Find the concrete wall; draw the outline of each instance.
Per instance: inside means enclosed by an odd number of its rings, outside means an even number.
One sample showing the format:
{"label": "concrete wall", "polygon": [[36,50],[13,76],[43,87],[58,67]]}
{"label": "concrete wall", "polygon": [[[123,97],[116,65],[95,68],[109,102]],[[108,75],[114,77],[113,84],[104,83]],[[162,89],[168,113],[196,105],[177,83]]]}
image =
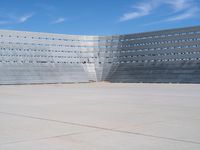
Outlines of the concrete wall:
{"label": "concrete wall", "polygon": [[129,35],[120,36],[119,53],[114,55],[118,57],[113,61],[119,63],[111,68],[112,72],[105,79],[112,82],[157,82],[190,83],[200,83],[200,27],[193,27],[191,28],[187,28],[161,31],[145,33]]}
{"label": "concrete wall", "polygon": [[61,83],[98,81],[123,82],[151,82],[200,83],[200,26],[196,27],[177,29],[135,34],[107,36],[87,36],[69,35],[27,32],[4,30],[0,30],[0,84],[15,84],[38,83]]}

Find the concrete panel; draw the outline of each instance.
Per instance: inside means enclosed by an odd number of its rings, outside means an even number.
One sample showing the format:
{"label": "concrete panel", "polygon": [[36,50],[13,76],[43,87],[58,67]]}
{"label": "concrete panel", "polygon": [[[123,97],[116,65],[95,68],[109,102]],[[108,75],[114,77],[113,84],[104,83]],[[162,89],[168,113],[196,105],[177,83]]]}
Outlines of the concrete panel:
{"label": "concrete panel", "polygon": [[64,150],[68,149],[73,150],[131,150],[135,149],[140,150],[200,150],[200,97],[200,84],[142,84],[116,83],[112,84],[108,83],[86,83],[84,84],[28,85],[20,85],[0,86],[0,150],[34,150],[38,149],[43,150]]}
{"label": "concrete panel", "polygon": [[69,35],[27,32],[4,30],[0,30],[0,84],[13,84],[36,83],[58,83],[81,82],[109,81],[114,82],[161,82],[200,83],[200,69],[199,65],[200,59],[200,26],[192,27],[159,31],[125,35],[101,36],[91,36]]}

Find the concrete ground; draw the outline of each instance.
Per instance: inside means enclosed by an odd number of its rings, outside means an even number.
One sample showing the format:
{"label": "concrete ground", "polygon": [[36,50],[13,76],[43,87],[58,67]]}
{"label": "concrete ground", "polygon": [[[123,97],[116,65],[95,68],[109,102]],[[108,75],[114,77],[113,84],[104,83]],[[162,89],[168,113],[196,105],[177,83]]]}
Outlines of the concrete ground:
{"label": "concrete ground", "polygon": [[52,85],[20,85],[0,86],[0,150],[200,150],[200,85],[168,84],[128,84],[93,83],[89,84],[74,84]]}

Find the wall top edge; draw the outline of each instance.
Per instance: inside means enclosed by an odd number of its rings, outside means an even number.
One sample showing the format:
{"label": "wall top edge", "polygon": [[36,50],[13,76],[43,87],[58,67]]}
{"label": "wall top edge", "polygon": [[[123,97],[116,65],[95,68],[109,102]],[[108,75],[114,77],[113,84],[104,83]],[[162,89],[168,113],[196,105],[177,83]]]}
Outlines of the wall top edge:
{"label": "wall top edge", "polygon": [[118,38],[136,36],[140,37],[141,36],[155,34],[163,33],[168,32],[180,32],[186,30],[200,30],[200,25],[198,26],[192,26],[188,27],[176,28],[162,30],[158,30],[146,32],[137,33],[127,34],[120,34],[100,36],[96,35],[79,35],[63,34],[52,33],[44,32],[35,32],[29,31],[13,30],[8,30],[0,29],[0,33],[10,32],[18,34],[18,33],[23,34],[23,33],[26,34],[34,35],[49,36],[63,37],[72,38],[90,39],[94,40],[106,38]]}

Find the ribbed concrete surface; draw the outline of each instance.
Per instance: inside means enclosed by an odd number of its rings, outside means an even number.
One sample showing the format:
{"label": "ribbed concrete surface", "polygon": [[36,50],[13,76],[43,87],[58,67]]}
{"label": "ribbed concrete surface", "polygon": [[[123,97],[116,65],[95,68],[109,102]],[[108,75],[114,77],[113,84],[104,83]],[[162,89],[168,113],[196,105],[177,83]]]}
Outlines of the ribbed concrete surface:
{"label": "ribbed concrete surface", "polygon": [[92,36],[70,35],[43,33],[25,32],[5,30],[0,30],[0,84],[52,83],[63,83],[86,82],[106,81],[117,82],[130,82],[167,83],[200,83],[200,26],[192,27],[159,31],[134,34],[107,36]]}
{"label": "ribbed concrete surface", "polygon": [[5,86],[0,86],[0,150],[37,150],[67,150],[65,149],[75,150],[131,150],[135,149],[140,150],[200,150],[200,95],[199,91],[200,85],[168,84],[126,84],[92,83],[90,84],[47,85]]}
{"label": "ribbed concrete surface", "polygon": [[129,64],[120,64],[119,66],[115,66],[110,70],[113,70],[113,73],[109,73],[109,74],[106,79],[108,81],[115,82],[119,82],[132,83],[130,82],[137,83],[141,82],[144,83],[194,83],[200,83],[200,63],[193,61],[189,61],[191,62],[183,62],[175,63],[171,62],[157,63],[152,63],[135,65]]}

